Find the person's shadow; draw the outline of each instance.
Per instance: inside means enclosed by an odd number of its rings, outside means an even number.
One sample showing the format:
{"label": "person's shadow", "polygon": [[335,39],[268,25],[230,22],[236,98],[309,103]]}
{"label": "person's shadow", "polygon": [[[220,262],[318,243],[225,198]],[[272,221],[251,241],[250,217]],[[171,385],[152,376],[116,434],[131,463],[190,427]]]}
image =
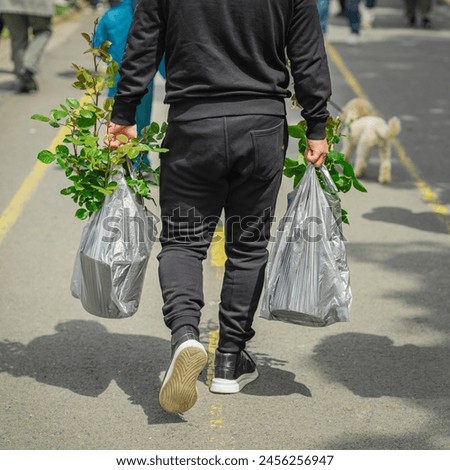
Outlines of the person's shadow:
{"label": "person's shadow", "polygon": [[[161,409],[158,399],[161,382],[160,378],[167,365],[170,354],[170,342],[157,337],[140,335],[109,333],[105,327],[96,321],[74,320],[58,324],[55,328],[56,333],[35,338],[27,345],[18,342],[0,341],[0,373],[4,372],[16,377],[31,377],[42,383],[67,389],[77,394],[92,397],[97,397],[104,392],[113,380],[126,393],[133,404],[141,406],[150,424],[177,423],[186,421],[182,415],[166,413]],[[294,374],[272,367],[283,363],[272,358],[257,354],[261,378],[247,387],[246,393],[257,395],[284,395],[296,393],[311,397],[309,389],[300,383],[296,383]],[[273,383],[281,384],[276,391],[273,387]],[[205,380],[206,368],[199,380]]]}
{"label": "person's shadow", "polygon": [[[404,398],[417,400],[430,399],[440,399],[445,400],[448,407],[450,396],[450,369],[449,365],[450,351],[450,345],[419,346],[411,344],[396,346],[391,339],[385,336],[357,333],[345,333],[325,338],[314,350],[314,359],[320,368],[327,376],[344,385],[356,395],[363,397],[380,397],[384,396]],[[450,414],[447,407],[447,419],[450,419]]]}
{"label": "person's shadow", "polygon": [[298,394],[308,398],[313,396],[310,389],[302,383],[295,381],[295,374],[287,370],[283,370],[275,366],[284,366],[288,362],[277,359],[262,353],[253,354],[258,367],[259,378],[244,388],[241,393],[259,396],[285,396],[294,394]]}
{"label": "person's shadow", "polygon": [[104,326],[94,321],[75,320],[59,324],[55,327],[56,333],[39,337],[31,341],[28,345],[6,341],[0,342],[0,372],[6,372],[15,377],[28,376],[42,383],[68,389],[75,393],[86,396],[97,397],[107,389],[112,380],[126,393],[133,404],[141,406],[151,424],[185,421],[180,416],[166,413],[159,407],[158,398],[160,384],[160,376],[170,356],[170,343],[166,340],[151,336],[109,333]]}
{"label": "person's shadow", "polygon": [[408,209],[397,207],[378,207],[372,209],[372,211],[363,215],[365,219],[402,225],[419,230],[437,233],[447,233],[446,219],[444,216],[431,211],[427,212],[415,213]]}
{"label": "person's shadow", "polygon": [[[376,430],[369,424],[364,432],[341,434],[324,443],[324,448],[335,449],[374,449],[378,450],[421,449],[427,450],[447,448],[429,438],[437,433],[441,434],[441,429],[450,429],[450,370],[449,366],[450,348],[449,343],[430,345],[396,344],[387,336],[350,332],[324,338],[314,349],[314,359],[320,370],[326,377],[343,385],[356,396],[375,399],[382,397],[391,397],[412,402],[412,409],[421,408],[427,410],[430,417],[430,421],[422,420],[415,432],[405,431],[401,436],[389,428],[389,415],[383,416],[382,411],[373,402],[366,402],[365,406],[370,409],[373,404],[380,414],[380,419],[387,420],[383,427],[378,420]],[[448,432],[441,435],[448,443]],[[405,423],[410,418],[405,415]]]}

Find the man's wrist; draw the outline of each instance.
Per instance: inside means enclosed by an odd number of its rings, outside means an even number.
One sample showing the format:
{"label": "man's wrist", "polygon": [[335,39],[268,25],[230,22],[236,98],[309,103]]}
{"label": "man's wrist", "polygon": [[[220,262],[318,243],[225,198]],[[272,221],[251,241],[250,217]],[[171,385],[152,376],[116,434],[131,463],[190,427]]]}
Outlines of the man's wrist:
{"label": "man's wrist", "polygon": [[136,124],[135,118],[135,114],[136,110],[135,107],[127,103],[119,102],[121,101],[116,101],[113,106],[111,117],[111,122],[119,125],[130,126]]}
{"label": "man's wrist", "polygon": [[326,126],[327,120],[307,120],[307,126],[306,137],[311,140],[322,140],[326,138]]}

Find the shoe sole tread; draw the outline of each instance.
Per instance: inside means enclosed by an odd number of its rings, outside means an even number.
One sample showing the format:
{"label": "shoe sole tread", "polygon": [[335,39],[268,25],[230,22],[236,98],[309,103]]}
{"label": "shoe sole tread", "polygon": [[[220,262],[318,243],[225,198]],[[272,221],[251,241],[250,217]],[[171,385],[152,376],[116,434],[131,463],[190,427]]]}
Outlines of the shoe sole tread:
{"label": "shoe sole tread", "polygon": [[207,355],[203,347],[193,345],[184,348],[173,358],[173,366],[169,376],[164,381],[160,393],[159,399],[161,407],[167,412],[176,413],[182,413],[187,411],[194,406],[198,398],[197,385],[197,380],[199,375],[205,366],[207,361]]}

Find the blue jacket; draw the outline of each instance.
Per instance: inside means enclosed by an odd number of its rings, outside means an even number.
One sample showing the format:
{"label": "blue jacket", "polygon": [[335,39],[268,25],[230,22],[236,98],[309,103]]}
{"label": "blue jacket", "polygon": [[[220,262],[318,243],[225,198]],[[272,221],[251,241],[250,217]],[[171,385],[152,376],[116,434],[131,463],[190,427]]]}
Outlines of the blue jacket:
{"label": "blue jacket", "polygon": [[[133,18],[133,14],[137,1],[135,0],[124,0],[119,4],[112,7],[105,12],[99,21],[93,41],[93,46],[98,47],[106,40],[110,41],[111,45],[109,51],[113,59],[120,65],[125,51],[129,30],[131,26]],[[148,91],[137,108],[135,117],[138,133],[150,123],[153,97],[153,81],[148,85]],[[120,76],[121,75],[117,74],[114,86],[108,90],[108,96],[112,98],[115,94]],[[161,75],[166,78],[164,61],[162,61],[159,68]]]}
{"label": "blue jacket", "polygon": [[[123,0],[120,4],[112,7],[105,12],[98,23],[94,39],[94,47],[99,47],[103,42],[107,40],[111,42],[109,51],[114,61],[121,63],[125,49],[129,30],[133,19],[133,9],[132,0]],[[114,87],[109,90],[108,96],[114,96],[117,87],[118,77],[117,75]]]}

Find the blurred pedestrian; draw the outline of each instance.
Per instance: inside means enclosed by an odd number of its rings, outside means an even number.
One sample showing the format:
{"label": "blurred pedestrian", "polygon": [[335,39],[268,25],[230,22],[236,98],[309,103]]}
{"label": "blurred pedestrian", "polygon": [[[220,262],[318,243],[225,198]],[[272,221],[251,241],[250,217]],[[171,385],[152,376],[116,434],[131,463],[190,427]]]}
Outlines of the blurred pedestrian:
{"label": "blurred pedestrian", "polygon": [[[346,42],[351,45],[359,43],[361,26],[360,0],[345,0],[345,10],[350,28],[350,35],[347,37]],[[322,32],[326,35],[327,29],[328,16],[329,10],[330,0],[317,0],[317,4]],[[371,0],[368,0],[371,5]]]}
{"label": "blurred pedestrian", "polygon": [[368,29],[372,28],[373,23],[375,19],[375,12],[376,0],[365,0],[361,5],[361,28]]}
{"label": "blurred pedestrian", "polygon": [[225,245],[227,256],[219,309],[220,331],[213,378],[210,390],[215,393],[236,393],[259,376],[256,363],[246,349],[247,343],[255,334],[252,325],[263,285],[271,221],[281,181],[288,138],[285,103],[290,81],[287,61],[289,57],[296,96],[307,124],[307,141],[306,160],[318,167],[322,165],[328,152],[325,130],[328,116],[327,103],[331,90],[327,59],[315,0],[266,0],[262,9],[260,1],[225,0],[192,1],[180,0],[140,0],[128,40],[108,133],[113,136],[108,144],[113,148],[120,146],[117,136],[136,137],[135,109],[153,78],[164,53],[167,67],[166,100],[169,105],[169,124],[164,143],[170,151],[161,158],[160,202],[162,225],[159,276],[164,302],[163,311],[165,323],[172,331],[172,354],[159,396],[161,408],[174,413],[184,413],[196,403],[196,381],[207,361],[207,354],[199,339],[199,323],[203,305],[202,266],[223,208],[225,212]]}
{"label": "blurred pedestrian", "polygon": [[326,35],[327,31],[327,27],[329,10],[330,0],[317,0],[317,5],[319,16],[321,28],[323,34]]}
{"label": "blurred pedestrian", "polygon": [[407,20],[409,27],[415,27],[417,23],[417,11],[420,10],[421,19],[421,23],[420,23],[423,28],[431,28],[431,23],[430,16],[432,8],[432,0],[405,0],[405,7]]}
{"label": "blurred pedestrian", "polygon": [[54,0],[30,0],[26,1],[8,0],[0,0],[0,12],[9,31],[11,42],[14,71],[19,81],[17,92],[22,93],[28,93],[38,91],[38,86],[35,77],[38,69],[38,65],[45,47],[52,33],[52,27],[51,23],[54,12]]}
{"label": "blurred pedestrian", "polygon": [[[89,0],[89,2],[93,10],[97,10],[98,11],[103,9],[104,8],[104,4],[102,0]],[[110,1],[109,3],[111,3]]]}
{"label": "blurred pedestrian", "polygon": [[339,5],[340,9],[337,14],[336,16],[341,17],[346,17],[346,9],[345,4],[346,0],[339,0]]}
{"label": "blurred pedestrian", "polygon": [[346,6],[347,18],[349,23],[350,29],[350,34],[347,38],[347,43],[351,45],[359,44],[360,40],[361,21],[360,4],[360,0],[346,0]]}

